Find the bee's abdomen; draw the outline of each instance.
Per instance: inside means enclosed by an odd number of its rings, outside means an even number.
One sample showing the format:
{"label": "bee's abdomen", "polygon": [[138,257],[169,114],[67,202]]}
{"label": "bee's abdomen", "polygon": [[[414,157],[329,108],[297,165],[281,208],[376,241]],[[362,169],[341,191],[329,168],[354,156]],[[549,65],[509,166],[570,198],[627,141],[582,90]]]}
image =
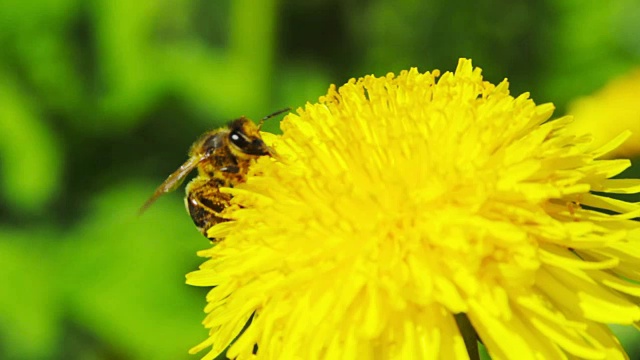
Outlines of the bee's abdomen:
{"label": "bee's abdomen", "polygon": [[208,208],[202,205],[199,199],[197,199],[193,196],[188,196],[186,200],[187,209],[195,225],[204,235],[208,237],[206,233],[208,229],[218,223],[223,222],[228,220],[218,216],[218,212],[213,212]]}
{"label": "bee's abdomen", "polygon": [[211,238],[207,235],[208,229],[221,222],[228,221],[221,214],[224,209],[228,207],[232,196],[228,194],[219,192],[218,185],[216,179],[208,179],[201,177],[197,177],[188,184],[185,202],[186,207],[196,227],[207,237],[214,242],[219,239]]}

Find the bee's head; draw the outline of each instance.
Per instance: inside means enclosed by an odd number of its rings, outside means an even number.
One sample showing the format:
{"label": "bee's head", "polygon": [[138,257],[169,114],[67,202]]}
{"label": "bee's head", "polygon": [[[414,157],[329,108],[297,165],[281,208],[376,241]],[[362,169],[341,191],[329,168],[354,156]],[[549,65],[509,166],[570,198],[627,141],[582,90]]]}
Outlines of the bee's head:
{"label": "bee's head", "polygon": [[229,130],[227,139],[230,149],[234,155],[238,157],[257,156],[271,155],[269,147],[265,144],[260,135],[259,127],[250,120],[244,117],[242,117],[231,122],[228,126]]}

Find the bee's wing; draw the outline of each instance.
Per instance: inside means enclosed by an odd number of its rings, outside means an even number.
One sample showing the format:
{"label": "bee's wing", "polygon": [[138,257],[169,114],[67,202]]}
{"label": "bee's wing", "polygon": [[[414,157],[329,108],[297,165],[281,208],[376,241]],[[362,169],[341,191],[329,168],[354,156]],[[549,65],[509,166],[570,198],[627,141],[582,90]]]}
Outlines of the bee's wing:
{"label": "bee's wing", "polygon": [[166,193],[171,192],[178,188],[183,182],[187,175],[196,168],[199,163],[204,160],[205,156],[192,156],[174,172],[156,189],[154,193],[144,204],[139,210],[139,214],[142,214],[150,206],[162,195]]}

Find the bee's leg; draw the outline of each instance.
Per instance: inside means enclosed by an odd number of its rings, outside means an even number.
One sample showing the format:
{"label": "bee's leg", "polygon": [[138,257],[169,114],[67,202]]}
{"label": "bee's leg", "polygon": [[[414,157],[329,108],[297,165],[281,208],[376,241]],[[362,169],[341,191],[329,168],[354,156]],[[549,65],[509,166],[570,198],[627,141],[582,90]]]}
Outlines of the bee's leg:
{"label": "bee's leg", "polygon": [[219,169],[220,171],[225,172],[236,174],[240,172],[240,168],[236,165],[231,165],[233,166],[225,166]]}
{"label": "bee's leg", "polygon": [[219,185],[216,179],[208,179],[199,177],[194,179],[187,185],[186,190],[185,205],[194,223],[202,234],[213,242],[219,241],[221,239],[212,238],[207,235],[207,231],[213,226],[221,222],[228,221],[227,219],[223,218],[221,214],[224,209],[228,207],[232,196],[228,194],[219,192]]}

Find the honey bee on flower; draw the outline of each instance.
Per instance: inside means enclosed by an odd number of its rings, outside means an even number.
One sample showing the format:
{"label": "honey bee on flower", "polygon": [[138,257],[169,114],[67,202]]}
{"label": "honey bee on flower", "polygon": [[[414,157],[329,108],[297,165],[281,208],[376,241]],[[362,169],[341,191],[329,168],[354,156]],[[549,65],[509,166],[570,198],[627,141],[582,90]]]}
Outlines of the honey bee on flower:
{"label": "honey bee on flower", "polygon": [[274,155],[273,151],[264,142],[260,133],[262,122],[267,119],[291,110],[287,108],[267,116],[257,125],[247,117],[241,117],[230,122],[227,126],[204,133],[199,139],[194,142],[189,152],[189,158],[158,187],[154,193],[141,208],[140,212],[144,211],[162,195],[175,190],[183,183],[188,174],[197,168],[198,174],[186,187],[185,205],[187,210],[196,226],[203,235],[213,241],[218,240],[207,235],[207,231],[214,225],[228,220],[223,216],[223,211],[230,206],[232,195],[219,191],[223,187],[232,187],[245,181],[251,164],[257,157]]}

